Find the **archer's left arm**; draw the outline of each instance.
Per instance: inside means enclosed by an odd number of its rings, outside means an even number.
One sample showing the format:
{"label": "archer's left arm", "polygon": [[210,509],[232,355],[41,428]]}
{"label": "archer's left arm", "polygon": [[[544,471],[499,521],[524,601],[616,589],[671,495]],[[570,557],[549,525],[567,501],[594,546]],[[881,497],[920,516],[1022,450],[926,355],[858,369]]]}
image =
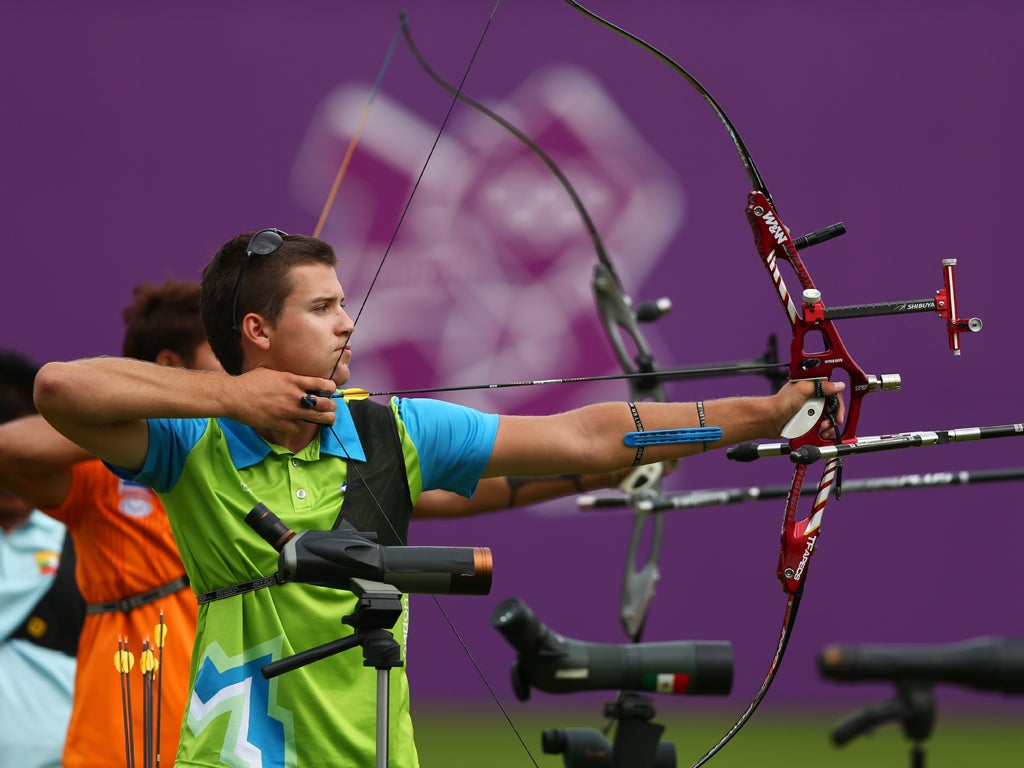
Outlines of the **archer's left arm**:
{"label": "archer's left arm", "polygon": [[[594,404],[553,416],[501,416],[492,454],[484,473],[486,477],[505,475],[543,476],[576,472],[590,474],[607,473],[638,461],[642,464],[674,460],[705,451],[703,442],[647,446],[642,451],[624,444],[623,439],[628,432],[697,428],[701,425],[697,403],[637,402],[634,411],[625,402]],[[783,427],[814,393],[814,381],[801,381],[788,384],[771,397],[742,397],[703,401],[702,406],[705,426],[721,428],[722,438],[706,447],[719,448],[742,442],[779,436]],[[844,382],[822,382],[824,396],[838,394],[845,387]],[[827,418],[822,424],[823,431],[832,428]],[[841,406],[836,420],[842,421],[843,411]]]}

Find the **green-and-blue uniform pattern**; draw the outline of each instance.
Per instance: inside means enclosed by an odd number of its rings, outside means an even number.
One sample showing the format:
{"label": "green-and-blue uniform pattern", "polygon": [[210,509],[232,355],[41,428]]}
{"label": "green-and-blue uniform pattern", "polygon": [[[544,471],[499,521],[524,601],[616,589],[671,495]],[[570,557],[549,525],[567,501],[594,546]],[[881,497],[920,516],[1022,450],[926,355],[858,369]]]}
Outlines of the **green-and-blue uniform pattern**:
{"label": "green-and-blue uniform pattern", "polygon": [[[340,620],[355,609],[355,597],[349,592],[289,582],[201,605],[190,673],[192,691],[182,730],[176,766],[239,766],[267,768],[332,765],[364,768],[375,764],[376,670],[364,666],[361,651],[352,649],[266,681],[258,669],[265,664],[352,633]],[[262,502],[295,531],[331,529],[338,515],[348,477],[346,459],[365,462],[365,454],[347,408],[339,401],[335,427],[321,429],[317,438],[296,454],[265,441],[251,428],[227,419],[157,419],[149,421],[150,441],[145,465],[138,474],[117,473],[152,487],[163,498],[192,588],[199,594],[275,573],[279,555],[243,521],[256,502]],[[470,497],[491,454],[499,417],[435,400],[394,398],[390,405],[396,418],[413,503],[423,490],[441,488]],[[413,768],[419,764],[412,736],[407,679],[403,668],[391,671],[389,760],[391,768]],[[408,604],[394,629],[404,657],[408,621]]]}

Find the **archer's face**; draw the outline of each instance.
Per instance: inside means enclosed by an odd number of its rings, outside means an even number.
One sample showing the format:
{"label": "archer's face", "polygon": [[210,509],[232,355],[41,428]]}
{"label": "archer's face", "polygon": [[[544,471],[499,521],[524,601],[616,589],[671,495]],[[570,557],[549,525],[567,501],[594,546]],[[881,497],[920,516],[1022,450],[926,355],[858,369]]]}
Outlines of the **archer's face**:
{"label": "archer's face", "polygon": [[290,274],[292,290],[284,304],[276,325],[268,326],[269,347],[264,365],[298,374],[331,378],[340,386],[348,381],[351,352],[348,342],[354,324],[345,310],[344,293],[333,268],[323,264],[307,264],[293,268]]}

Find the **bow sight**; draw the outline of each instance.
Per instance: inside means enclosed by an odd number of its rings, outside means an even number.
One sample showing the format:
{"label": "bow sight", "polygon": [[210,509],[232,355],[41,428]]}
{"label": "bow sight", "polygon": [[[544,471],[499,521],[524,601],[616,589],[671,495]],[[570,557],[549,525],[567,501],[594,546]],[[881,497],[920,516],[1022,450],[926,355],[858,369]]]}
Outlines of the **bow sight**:
{"label": "bow sight", "polygon": [[959,333],[964,332],[979,332],[983,326],[982,319],[975,317],[965,319],[957,317],[956,292],[954,270],[958,260],[951,258],[942,260],[944,287],[936,291],[933,299],[925,299],[867,304],[827,308],[821,303],[821,292],[811,288],[803,292],[805,321],[815,323],[827,320],[887,315],[905,314],[934,311],[946,321],[950,348],[955,355],[961,355]]}

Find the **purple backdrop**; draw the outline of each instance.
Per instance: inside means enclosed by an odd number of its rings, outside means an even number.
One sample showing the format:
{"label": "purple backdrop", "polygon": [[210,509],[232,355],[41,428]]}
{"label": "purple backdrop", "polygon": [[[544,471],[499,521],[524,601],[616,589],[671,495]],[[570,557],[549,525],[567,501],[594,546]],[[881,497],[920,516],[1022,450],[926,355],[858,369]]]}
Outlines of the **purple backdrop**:
{"label": "purple backdrop", "polygon": [[[213,249],[238,231],[268,226],[311,232],[335,170],[395,28],[397,3],[184,2],[158,7],[102,2],[0,6],[3,69],[2,194],[5,243],[1,346],[21,349],[41,361],[119,352],[122,308],[134,283],[197,276]],[[962,358],[949,354],[941,322],[931,315],[847,321],[840,326],[848,347],[869,373],[902,373],[903,391],[868,398],[861,433],[1019,422],[1016,289],[1024,270],[1013,258],[1021,124],[1019,31],[1024,9],[1010,0],[881,3],[664,2],[595,4],[597,9],[651,41],[689,67],[727,110],[752,151],[787,224],[797,235],[842,219],[850,234],[805,256],[830,305],[928,297],[941,286],[940,259],[958,257],[961,314],[982,316],[986,330],[965,339]],[[698,96],[666,66],[554,0],[507,0],[499,9],[465,87],[468,94],[508,106],[568,157],[585,188],[624,195],[619,201],[594,197],[628,289],[638,299],[672,296],[676,310],[652,333],[662,365],[688,365],[757,356],[771,331],[789,339],[785,319],[753,249],[743,213],[748,183],[723,127]],[[533,194],[548,178],[491,185],[487,174],[517,170],[501,153],[510,140],[461,106],[454,113],[375,288],[356,342],[355,384],[416,386],[614,372],[595,319],[563,308],[586,306],[592,257],[577,220],[544,246],[549,260],[511,276],[548,230],[528,224],[530,240],[496,228],[533,203],[537,217],[555,210]],[[852,495],[829,508],[792,645],[769,702],[868,701],[875,690],[844,690],[816,678],[813,659],[827,641],[947,642],[985,634],[1022,634],[1019,485]],[[492,546],[497,570],[491,597],[441,600],[492,684],[507,699],[510,649],[490,626],[490,612],[507,595],[521,596],[549,625],[571,637],[618,643],[617,594],[631,519],[625,512],[582,514],[568,501],[481,519],[414,525],[416,542]],[[752,696],[772,655],[784,602],[774,575],[781,501],[670,514],[662,576],[646,639],[731,639],[736,657],[735,708]],[[326,231],[342,255],[341,279],[358,307],[450,101],[399,45]],[[418,700],[483,697],[485,690],[428,597],[416,597],[410,656]],[[485,2],[405,3],[418,41],[437,69],[459,78],[491,9]],[[1020,443],[1009,439],[848,460],[846,477],[1021,465]],[[667,482],[674,489],[789,483],[785,459],[738,466],[717,453],[687,461]],[[499,410],[546,411],[624,395],[623,384],[463,395],[453,399]],[[676,399],[766,392],[764,381],[750,378],[671,385]],[[541,99],[553,71],[580,77]],[[942,698],[987,706],[993,699],[950,690]],[[473,341],[477,318],[487,315],[487,339]],[[455,338],[464,356],[437,345]]]}

